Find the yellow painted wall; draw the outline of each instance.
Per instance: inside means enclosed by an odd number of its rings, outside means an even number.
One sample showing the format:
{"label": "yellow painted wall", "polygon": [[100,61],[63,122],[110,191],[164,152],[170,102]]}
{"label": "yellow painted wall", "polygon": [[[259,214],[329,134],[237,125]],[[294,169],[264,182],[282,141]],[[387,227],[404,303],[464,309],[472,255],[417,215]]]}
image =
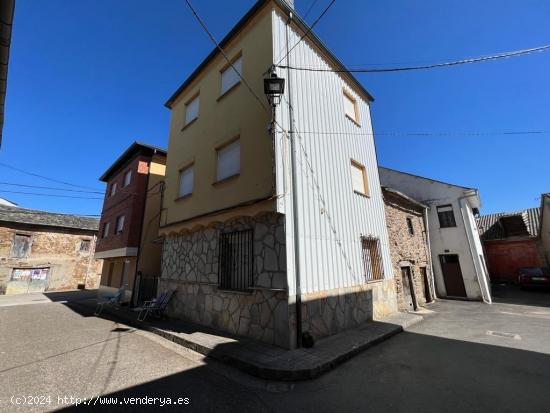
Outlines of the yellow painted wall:
{"label": "yellow painted wall", "polygon": [[[226,64],[225,59],[219,54],[180,96],[172,108],[166,175],[166,184],[162,225],[171,224],[211,212],[231,207],[245,202],[267,197],[273,194],[272,141],[268,128],[271,116],[264,111],[244,84],[238,86],[220,99],[221,81],[220,71]],[[272,63],[272,3],[268,4],[225,49],[230,59],[242,52],[243,75],[257,95],[267,104],[263,90],[263,74]],[[223,183],[215,184],[216,165],[217,159],[216,147],[238,135],[241,140],[241,172],[238,177]],[[179,170],[194,161],[195,174],[194,189],[192,196],[177,200],[179,185]],[[198,92],[200,96],[199,118],[182,130],[185,119],[185,104]],[[161,229],[161,233],[167,233],[170,229]]]}
{"label": "yellow painted wall", "polygon": [[166,157],[155,155],[150,164],[150,171],[144,215],[140,248],[140,255],[138,265],[138,271],[140,271],[145,275],[153,275],[160,276],[160,269],[162,245],[158,243],[153,243],[159,236],[159,228],[161,204],[161,184],[165,178],[166,161]]}

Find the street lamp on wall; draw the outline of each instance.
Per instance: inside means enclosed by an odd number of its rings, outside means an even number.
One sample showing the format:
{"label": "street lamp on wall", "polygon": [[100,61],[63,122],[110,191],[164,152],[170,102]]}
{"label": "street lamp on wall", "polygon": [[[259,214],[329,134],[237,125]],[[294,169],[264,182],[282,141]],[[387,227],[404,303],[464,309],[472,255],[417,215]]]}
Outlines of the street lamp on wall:
{"label": "street lamp on wall", "polygon": [[271,106],[273,107],[277,106],[280,102],[281,96],[284,92],[285,84],[285,78],[279,78],[275,72],[273,72],[270,77],[264,79],[264,91]]}

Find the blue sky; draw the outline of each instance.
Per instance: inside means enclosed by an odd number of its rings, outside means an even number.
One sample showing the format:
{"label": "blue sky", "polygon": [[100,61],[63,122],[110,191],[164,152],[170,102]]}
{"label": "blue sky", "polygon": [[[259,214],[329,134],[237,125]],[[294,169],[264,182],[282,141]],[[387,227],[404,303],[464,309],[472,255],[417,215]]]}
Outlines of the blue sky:
{"label": "blue sky", "polygon": [[[169,112],[162,104],[212,49],[212,44],[194,20],[183,0],[165,0],[152,4],[143,0],[51,0],[43,1],[21,0],[17,1],[10,61],[3,144],[0,150],[0,162],[59,180],[104,190],[97,178],[134,139],[165,147],[168,139]],[[376,140],[381,165],[480,189],[484,213],[538,206],[540,193],[550,191],[550,134],[469,136],[459,132],[482,132],[550,130],[550,51],[519,58],[419,72],[357,75],[376,99],[372,107],[375,132],[453,132],[453,136],[420,137],[379,135]],[[398,1],[376,0],[338,0],[316,28],[316,32],[343,62],[351,66],[429,63],[550,44],[550,2],[542,0],[501,1],[448,0]],[[1,192],[8,190],[57,193],[73,196],[102,197],[96,194],[18,188],[0,185],[0,195],[26,207],[94,215],[101,211],[102,200],[40,197]],[[252,5],[254,0],[223,2],[210,0],[195,1],[195,6],[219,40]],[[0,181],[58,187],[63,186],[0,167]],[[313,21],[330,1],[319,0],[306,20]],[[298,11],[304,13],[314,0],[296,0]]]}

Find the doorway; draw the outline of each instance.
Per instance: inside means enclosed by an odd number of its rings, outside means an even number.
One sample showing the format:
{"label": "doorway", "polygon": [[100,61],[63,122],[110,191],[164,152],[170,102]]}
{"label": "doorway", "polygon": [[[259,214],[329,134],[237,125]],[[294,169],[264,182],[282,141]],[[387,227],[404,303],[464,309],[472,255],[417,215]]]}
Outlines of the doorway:
{"label": "doorway", "polygon": [[466,298],[467,296],[465,288],[458,255],[455,254],[439,255],[444,282],[447,294],[447,296],[452,297]]}
{"label": "doorway", "polygon": [[403,298],[406,311],[415,311],[417,308],[415,297],[414,288],[412,280],[411,267],[401,267],[401,277],[403,292]]}

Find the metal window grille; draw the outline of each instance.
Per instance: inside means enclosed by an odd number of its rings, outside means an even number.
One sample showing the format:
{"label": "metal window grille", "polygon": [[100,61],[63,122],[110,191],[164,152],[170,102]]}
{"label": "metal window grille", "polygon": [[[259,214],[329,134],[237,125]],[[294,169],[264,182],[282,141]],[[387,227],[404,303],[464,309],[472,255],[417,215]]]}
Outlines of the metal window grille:
{"label": "metal window grille", "polygon": [[362,237],[361,240],[362,248],[363,266],[366,282],[373,281],[382,280],[384,276],[381,253],[380,242],[379,238],[369,237]]}
{"label": "metal window grille", "polygon": [[238,231],[225,233],[220,233],[219,246],[219,254],[218,277],[219,287],[223,289],[242,291],[249,291],[253,284],[253,230]]}

